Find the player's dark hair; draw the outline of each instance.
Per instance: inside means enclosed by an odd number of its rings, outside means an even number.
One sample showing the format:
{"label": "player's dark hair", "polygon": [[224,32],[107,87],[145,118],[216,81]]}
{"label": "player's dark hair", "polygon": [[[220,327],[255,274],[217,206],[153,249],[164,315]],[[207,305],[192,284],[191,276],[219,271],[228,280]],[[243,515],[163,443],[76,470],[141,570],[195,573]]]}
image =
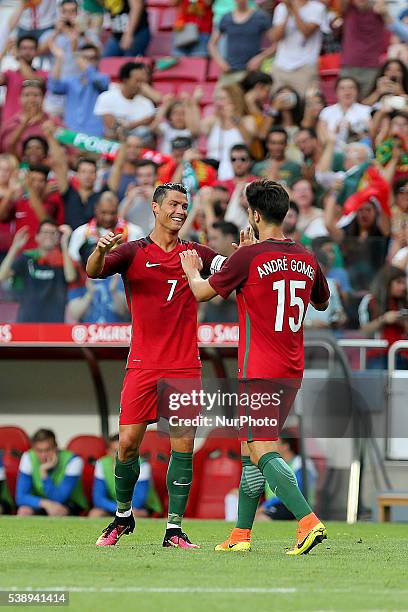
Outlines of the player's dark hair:
{"label": "player's dark hair", "polygon": [[47,156],[48,155],[49,147],[48,143],[45,138],[39,135],[32,135],[23,140],[22,147],[23,154],[24,154],[29,143],[33,141],[36,141],[40,143],[43,149],[45,156]]}
{"label": "player's dark hair", "polygon": [[47,180],[50,170],[51,169],[47,166],[42,164],[30,164],[29,167],[29,171],[43,174],[43,175]]}
{"label": "player's dark hair", "polygon": [[187,190],[182,184],[176,183],[165,183],[158,186],[155,190],[153,196],[153,201],[161,205],[168,191],[176,191],[183,194],[187,196],[188,194]]}
{"label": "player's dark hair", "polygon": [[222,221],[217,221],[212,224],[213,229],[217,229],[225,236],[232,236],[235,243],[239,242],[239,229],[236,224],[232,222]]}
{"label": "player's dark hair", "polygon": [[60,9],[63,5],[68,4],[75,4],[77,9],[78,9],[78,4],[77,0],[62,0],[59,5]]}
{"label": "player's dark hair", "polygon": [[77,163],[77,172],[82,164],[86,163],[88,164],[92,164],[95,168],[95,169],[97,168],[97,164],[95,160],[91,158],[87,157],[80,157]]}
{"label": "player's dark hair", "polygon": [[41,428],[35,432],[31,439],[31,442],[33,445],[39,442],[47,441],[48,440],[52,440],[56,446],[56,438],[55,433],[51,430],[43,428]]}
{"label": "player's dark hair", "polygon": [[108,442],[110,443],[119,441],[119,434],[114,434],[110,436],[109,435]]}
{"label": "player's dark hair", "polygon": [[146,67],[144,63],[140,62],[129,61],[122,65],[119,71],[118,77],[121,82],[128,79],[130,76],[132,71],[135,70],[146,70]]}
{"label": "player's dark hair", "polygon": [[27,40],[31,41],[35,43],[35,47],[38,48],[38,41],[36,37],[26,34],[24,34],[19,37],[16,44],[17,48],[18,49],[23,41]]}
{"label": "player's dark hair", "polygon": [[251,209],[258,212],[265,221],[273,224],[280,225],[284,219],[289,208],[289,197],[286,191],[280,183],[266,179],[250,182],[246,188],[246,198]]}
{"label": "player's dark hair", "polygon": [[267,141],[268,141],[271,135],[274,134],[282,134],[285,136],[286,140],[287,143],[288,139],[288,134],[285,128],[281,126],[275,126],[271,128],[267,135],[266,140]]}

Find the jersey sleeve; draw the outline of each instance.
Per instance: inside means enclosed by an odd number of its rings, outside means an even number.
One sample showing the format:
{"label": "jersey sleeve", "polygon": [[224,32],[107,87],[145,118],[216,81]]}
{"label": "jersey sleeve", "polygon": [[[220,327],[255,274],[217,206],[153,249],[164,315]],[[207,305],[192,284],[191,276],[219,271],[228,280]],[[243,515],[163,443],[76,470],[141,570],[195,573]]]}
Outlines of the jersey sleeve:
{"label": "jersey sleeve", "polygon": [[209,277],[208,282],[215,291],[225,299],[235,290],[240,288],[246,280],[248,276],[249,266],[251,259],[249,251],[250,247],[241,247],[227,259],[220,270]]}
{"label": "jersey sleeve", "polygon": [[330,296],[330,292],[327,281],[321,269],[319,264],[317,262],[316,267],[316,273],[311,293],[311,301],[316,304],[323,304],[329,300]]}
{"label": "jersey sleeve", "polygon": [[125,274],[129,267],[136,253],[137,245],[135,248],[135,243],[126,243],[121,245],[108,254],[105,258],[104,266],[100,275],[99,278],[105,278],[116,273]]}
{"label": "jersey sleeve", "polygon": [[217,254],[214,250],[209,247],[202,245],[198,244],[194,244],[194,247],[202,259],[203,265],[202,276],[208,276],[215,273],[219,271],[227,258],[221,255]]}

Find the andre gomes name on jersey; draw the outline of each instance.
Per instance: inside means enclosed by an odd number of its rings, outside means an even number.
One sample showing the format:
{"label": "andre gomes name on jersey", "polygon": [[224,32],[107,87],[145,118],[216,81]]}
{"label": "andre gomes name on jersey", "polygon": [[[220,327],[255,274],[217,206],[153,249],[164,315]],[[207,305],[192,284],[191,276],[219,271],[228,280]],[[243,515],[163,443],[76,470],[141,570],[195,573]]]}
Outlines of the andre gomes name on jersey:
{"label": "andre gomes name on jersey", "polygon": [[289,261],[287,257],[280,258],[275,258],[256,267],[260,278],[281,271],[287,271],[289,270],[306,275],[312,280],[314,280],[315,274],[314,268],[301,259],[291,258]]}

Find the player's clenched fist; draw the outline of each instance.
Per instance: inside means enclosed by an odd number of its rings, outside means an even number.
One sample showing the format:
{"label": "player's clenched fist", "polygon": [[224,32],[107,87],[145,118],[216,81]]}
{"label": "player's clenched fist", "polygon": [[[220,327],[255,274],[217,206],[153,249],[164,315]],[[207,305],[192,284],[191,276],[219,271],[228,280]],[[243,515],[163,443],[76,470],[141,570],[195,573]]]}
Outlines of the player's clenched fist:
{"label": "player's clenched fist", "polygon": [[101,238],[100,238],[97,244],[97,249],[100,253],[104,254],[108,252],[122,240],[122,234],[115,234],[112,232],[110,232]]}
{"label": "player's clenched fist", "polygon": [[184,272],[188,275],[196,271],[200,271],[202,269],[203,265],[202,261],[196,250],[187,250],[180,253],[181,262]]}

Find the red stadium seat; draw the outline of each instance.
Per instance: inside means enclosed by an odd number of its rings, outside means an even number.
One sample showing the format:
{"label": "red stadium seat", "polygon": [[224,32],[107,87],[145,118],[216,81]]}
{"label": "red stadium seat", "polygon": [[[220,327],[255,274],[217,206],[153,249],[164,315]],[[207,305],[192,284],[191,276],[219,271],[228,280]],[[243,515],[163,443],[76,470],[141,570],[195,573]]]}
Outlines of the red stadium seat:
{"label": "red stadium seat", "polygon": [[71,439],[67,445],[67,449],[79,456],[84,460],[84,467],[82,477],[82,481],[84,493],[87,498],[91,506],[92,504],[92,493],[95,461],[107,454],[107,448],[105,440],[101,437],[92,435],[80,435]]}
{"label": "red stadium seat", "polygon": [[175,23],[178,10],[174,7],[168,7],[161,9],[159,24],[159,31],[172,31]]}
{"label": "red stadium seat", "polygon": [[169,0],[147,0],[147,6],[150,7],[168,7],[171,5],[170,4]]}
{"label": "red stadium seat", "polygon": [[176,94],[176,86],[174,83],[165,81],[154,81],[153,83],[154,89],[158,90],[162,95],[171,94]]}
{"label": "red stadium seat", "polygon": [[8,487],[13,499],[15,495],[16,482],[21,455],[31,447],[30,439],[24,430],[18,427],[10,426],[0,427],[0,448],[3,452],[3,462],[5,469]]}
{"label": "red stadium seat", "polygon": [[319,57],[319,71],[320,75],[337,75],[340,70],[340,53],[331,53],[329,54],[324,54]]}
{"label": "red stadium seat", "polygon": [[320,75],[320,90],[324,97],[326,101],[327,105],[335,104],[337,100],[336,91],[337,74],[332,76],[324,76]]}
{"label": "red stadium seat", "polygon": [[99,69],[103,73],[108,75],[113,82],[118,82],[118,77],[119,71],[122,65],[130,61],[141,62],[147,66],[147,67],[151,68],[153,64],[152,58],[148,57],[106,57],[101,60]]}
{"label": "red stadium seat", "polygon": [[218,81],[218,80],[221,75],[221,71],[219,67],[214,60],[209,60],[208,64],[207,81]]}
{"label": "red stadium seat", "polygon": [[172,32],[160,32],[153,36],[148,48],[147,53],[148,56],[154,58],[159,58],[166,57],[171,55],[172,45]]}
{"label": "red stadium seat", "polygon": [[211,82],[205,82],[197,84],[197,83],[186,82],[178,85],[177,88],[177,94],[187,93],[191,96],[197,87],[201,88],[203,91],[203,96],[201,100],[201,106],[205,106],[213,104],[213,98],[215,87],[215,83]]}
{"label": "red stadium seat", "polygon": [[165,70],[155,71],[154,76],[154,81],[167,81],[169,80],[175,82],[191,82],[200,83],[205,81],[206,76],[207,60],[203,58],[193,58],[183,57],[178,60],[177,64]]}
{"label": "red stadium seat", "polygon": [[231,430],[218,429],[211,432],[204,444],[194,455],[194,472],[193,483],[186,515],[191,517],[205,519],[223,519],[225,515],[225,496],[233,489],[239,486],[241,471],[241,463],[240,442],[235,438],[231,438]]}
{"label": "red stadium seat", "polygon": [[162,10],[164,10],[160,7],[152,6],[148,6],[147,10],[149,23],[150,31],[153,36],[156,35],[159,30]]}
{"label": "red stadium seat", "polygon": [[168,436],[162,435],[157,432],[152,430],[145,433],[140,449],[140,456],[144,458],[150,463],[152,471],[152,476],[155,488],[163,504],[164,513],[167,511],[168,499],[166,484],[166,478],[167,468],[171,453],[170,442]]}

